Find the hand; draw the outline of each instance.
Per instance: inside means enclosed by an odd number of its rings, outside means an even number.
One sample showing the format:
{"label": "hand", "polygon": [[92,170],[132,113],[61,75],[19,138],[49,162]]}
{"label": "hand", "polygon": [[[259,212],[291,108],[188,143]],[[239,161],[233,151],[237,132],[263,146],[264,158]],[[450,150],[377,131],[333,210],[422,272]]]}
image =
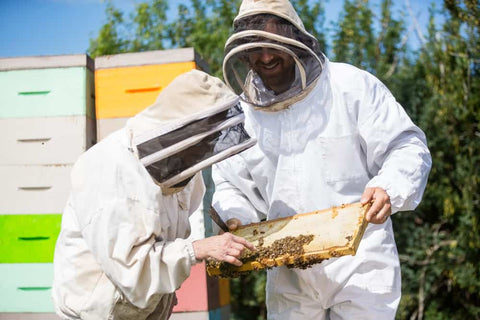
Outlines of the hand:
{"label": "hand", "polygon": [[376,187],[374,188],[366,188],[361,198],[361,203],[363,205],[373,200],[373,202],[365,217],[368,222],[376,224],[381,224],[385,222],[391,214],[391,207],[390,198],[384,189]]}
{"label": "hand", "polygon": [[241,221],[240,220],[235,218],[230,218],[232,219],[227,220],[226,224],[229,230],[232,231],[236,230],[236,229],[242,225]]}
{"label": "hand", "polygon": [[223,234],[199,240],[193,242],[193,247],[197,260],[203,260],[209,258],[213,258],[218,261],[223,261],[240,267],[243,263],[238,259],[246,247],[254,252],[255,246],[243,238],[229,233],[225,233]]}
{"label": "hand", "polygon": [[[235,218],[232,218],[226,221],[228,222],[224,223],[226,224],[229,231],[233,231],[235,230],[242,225],[241,221],[240,220]],[[224,231],[220,229],[218,232],[219,236],[220,235],[226,232],[224,232]]]}

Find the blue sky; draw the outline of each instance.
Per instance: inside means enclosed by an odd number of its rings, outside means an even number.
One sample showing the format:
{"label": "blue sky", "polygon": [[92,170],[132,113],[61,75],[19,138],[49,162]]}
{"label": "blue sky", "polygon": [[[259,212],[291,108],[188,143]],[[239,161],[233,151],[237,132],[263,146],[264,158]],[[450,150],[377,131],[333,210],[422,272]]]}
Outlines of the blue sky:
{"label": "blue sky", "polygon": [[[0,0],[0,57],[28,56],[37,55],[52,55],[86,53],[89,45],[89,39],[96,37],[99,29],[105,22],[105,2],[101,0]],[[410,0],[413,11],[424,30],[428,17],[428,7],[433,2],[437,3],[437,7],[441,6],[442,0]],[[330,26],[332,21],[336,21],[341,11],[343,0],[327,0],[326,5],[326,27]],[[136,4],[142,0],[113,0],[114,5],[126,13],[132,10]],[[406,0],[399,0],[394,3],[397,9],[405,9]],[[418,39],[413,32],[408,39],[413,46],[418,45]],[[373,5],[378,4],[380,0],[370,0]],[[171,7],[176,7],[177,1],[171,1]]]}

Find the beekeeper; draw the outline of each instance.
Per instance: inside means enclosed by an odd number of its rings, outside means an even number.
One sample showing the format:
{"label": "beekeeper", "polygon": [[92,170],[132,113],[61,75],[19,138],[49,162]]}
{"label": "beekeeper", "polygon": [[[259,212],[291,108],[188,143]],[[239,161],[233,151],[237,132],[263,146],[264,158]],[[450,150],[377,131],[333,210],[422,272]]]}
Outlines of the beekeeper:
{"label": "beekeeper", "polygon": [[284,217],[359,201],[366,203],[373,200],[373,205],[366,215],[369,224],[355,256],[348,256],[330,259],[305,270],[278,267],[267,271],[266,300],[268,320],[303,319],[394,319],[401,294],[400,268],[390,215],[398,211],[413,210],[421,200],[431,165],[431,159],[424,134],[411,120],[386,87],[375,76],[347,64],[330,62],[322,52],[317,40],[307,32],[290,2],[285,0],[244,0],[234,21],[234,34],[226,41],[223,68],[225,81],[241,98],[246,117],[245,126],[250,135],[258,140],[257,146],[215,165],[213,172],[216,189],[213,200],[215,209],[231,229],[243,224]]}
{"label": "beekeeper", "polygon": [[200,205],[205,189],[200,170],[250,147],[255,143],[243,129],[244,116],[237,96],[218,79],[199,71],[194,70],[179,76],[161,92],[154,104],[128,121],[125,127],[109,136],[84,153],[75,164],[72,174],[72,190],[63,215],[62,226],[55,250],[53,296],[56,312],[64,319],[167,319],[175,302],[175,292],[189,275],[191,267],[200,261],[210,257],[237,265],[242,265],[238,258],[244,248],[255,249],[250,243],[229,233],[195,241],[186,239],[190,233],[189,217]]}

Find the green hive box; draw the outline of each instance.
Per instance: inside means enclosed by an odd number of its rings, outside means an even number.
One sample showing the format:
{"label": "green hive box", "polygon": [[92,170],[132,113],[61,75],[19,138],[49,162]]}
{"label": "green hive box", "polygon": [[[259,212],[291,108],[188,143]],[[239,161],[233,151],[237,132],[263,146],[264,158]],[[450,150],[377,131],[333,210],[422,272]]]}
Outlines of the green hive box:
{"label": "green hive box", "polygon": [[53,254],[56,242],[60,229],[62,216],[59,214],[44,214],[40,215],[0,215],[0,263],[49,263],[53,262]]}

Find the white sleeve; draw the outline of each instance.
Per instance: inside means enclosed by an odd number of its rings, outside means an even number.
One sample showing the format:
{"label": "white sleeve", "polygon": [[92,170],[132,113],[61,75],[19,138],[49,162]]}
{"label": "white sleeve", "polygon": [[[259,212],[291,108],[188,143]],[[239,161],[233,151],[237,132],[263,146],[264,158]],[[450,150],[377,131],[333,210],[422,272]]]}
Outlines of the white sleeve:
{"label": "white sleeve", "polygon": [[90,223],[83,228],[82,234],[87,244],[97,261],[111,281],[126,297],[132,303],[140,308],[146,307],[150,298],[156,294],[174,293],[190,274],[190,268],[196,261],[191,241],[183,239],[177,239],[173,241],[166,241],[157,237],[154,231],[150,230],[148,224],[155,224],[155,213],[143,207],[138,203],[133,203],[128,199],[124,201],[116,201],[95,214]]}
{"label": "white sleeve", "polygon": [[[136,172],[144,168],[131,166],[132,162],[106,165],[101,161],[89,161],[84,165],[77,165],[72,175],[74,203],[76,213],[84,240],[96,260],[110,280],[132,304],[140,308],[146,307],[151,297],[159,294],[174,293],[189,275],[191,267],[196,261],[191,241],[178,238],[173,241],[167,241],[161,237],[162,229],[167,228],[169,219],[162,219],[156,205],[139,198],[139,194],[149,190],[144,177]],[[179,208],[165,208],[175,213]],[[161,202],[164,198],[158,197],[156,201]],[[202,190],[200,187],[192,190]]]}
{"label": "white sleeve", "polygon": [[359,117],[359,129],[363,147],[367,155],[367,163],[369,171],[373,176],[366,187],[379,187],[384,189],[390,197],[393,212],[409,210],[413,210],[421,201],[426,185],[432,161],[427,145],[425,134],[411,120],[403,108],[395,99],[386,87],[379,80],[374,80],[364,102],[365,108],[360,110]]}
{"label": "white sleeve", "polygon": [[258,222],[267,216],[267,205],[265,201],[261,196],[241,156],[237,155],[214,165],[212,169],[212,177],[215,184],[215,192],[212,200],[212,204],[221,217],[224,222],[232,218],[238,218],[244,225],[251,223]]}

